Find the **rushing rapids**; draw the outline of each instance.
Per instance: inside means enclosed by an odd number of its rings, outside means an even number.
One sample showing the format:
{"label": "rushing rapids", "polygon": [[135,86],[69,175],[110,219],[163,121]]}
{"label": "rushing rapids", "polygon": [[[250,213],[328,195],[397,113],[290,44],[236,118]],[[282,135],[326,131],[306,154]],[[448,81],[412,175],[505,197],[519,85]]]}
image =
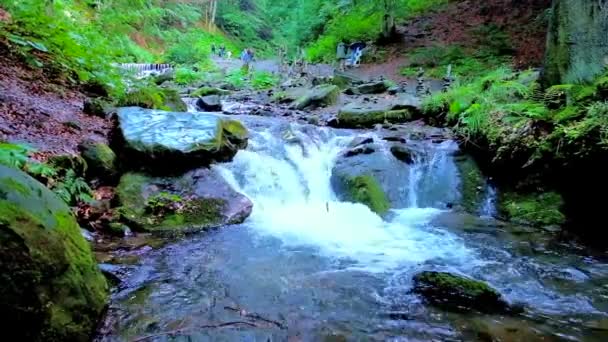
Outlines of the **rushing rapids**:
{"label": "rushing rapids", "polygon": [[[252,135],[248,149],[239,152],[233,162],[215,167],[233,187],[250,198],[254,204],[253,215],[243,224],[200,236],[194,236],[155,253],[139,266],[129,270],[125,284],[116,291],[106,324],[111,332],[99,338],[104,341],[127,340],[148,336],[152,340],[165,341],[176,335],[180,341],[257,340],[321,340],[332,337],[355,340],[470,340],[486,334],[514,340],[603,340],[602,319],[608,311],[608,289],[601,286],[603,279],[608,279],[608,265],[537,230],[503,224],[488,217],[482,218],[446,209],[446,203],[459,202],[461,178],[453,157],[458,146],[450,140],[439,143],[426,140],[408,144],[417,152],[412,165],[401,163],[394,171],[402,181],[396,186],[398,205],[382,218],[363,205],[339,200],[330,180],[336,161],[351,142],[357,133],[288,123],[266,118],[249,118],[245,120]],[[505,317],[447,313],[428,306],[410,292],[413,274],[423,270],[447,271],[484,280],[502,292],[509,302],[526,306],[525,316]],[[493,216],[496,191],[488,186],[485,198],[479,205],[480,216]],[[387,143],[381,141],[380,152],[384,158],[392,158]]]}

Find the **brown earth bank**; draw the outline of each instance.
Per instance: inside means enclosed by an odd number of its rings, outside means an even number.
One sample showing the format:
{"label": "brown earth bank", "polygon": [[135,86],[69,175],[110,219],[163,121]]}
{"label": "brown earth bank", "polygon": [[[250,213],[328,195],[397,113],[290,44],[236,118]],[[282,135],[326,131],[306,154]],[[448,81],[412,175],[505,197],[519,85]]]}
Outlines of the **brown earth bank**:
{"label": "brown earth bank", "polygon": [[411,19],[398,28],[398,32],[403,36],[404,50],[439,44],[447,45],[456,44],[468,47],[476,47],[479,38],[476,29],[485,25],[494,25],[508,34],[514,50],[513,63],[518,68],[523,68],[542,65],[546,44],[547,22],[546,14],[551,5],[551,0],[467,0],[453,2],[436,12]]}
{"label": "brown earth bank", "polygon": [[76,154],[78,144],[88,139],[105,141],[110,128],[109,122],[104,119],[84,114],[82,110],[86,95],[76,87],[67,82],[55,77],[47,70],[29,67],[16,56],[11,54],[5,46],[0,45],[0,140],[29,144],[40,152],[36,155],[42,159],[49,155],[62,154]]}

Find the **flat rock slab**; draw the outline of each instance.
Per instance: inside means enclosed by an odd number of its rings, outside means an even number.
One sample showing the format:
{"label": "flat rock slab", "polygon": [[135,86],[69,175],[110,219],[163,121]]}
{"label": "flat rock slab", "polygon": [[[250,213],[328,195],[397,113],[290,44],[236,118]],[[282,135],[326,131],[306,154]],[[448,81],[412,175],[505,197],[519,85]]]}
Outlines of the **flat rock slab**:
{"label": "flat rock slab", "polygon": [[225,119],[210,113],[183,113],[144,109],[137,107],[119,108],[117,113],[118,125],[113,138],[113,143],[115,150],[120,152],[127,163],[136,164],[143,167],[175,167],[184,166],[190,168],[206,165],[214,161],[228,161],[235,155],[238,150],[246,147],[248,135],[246,128],[238,121]]}

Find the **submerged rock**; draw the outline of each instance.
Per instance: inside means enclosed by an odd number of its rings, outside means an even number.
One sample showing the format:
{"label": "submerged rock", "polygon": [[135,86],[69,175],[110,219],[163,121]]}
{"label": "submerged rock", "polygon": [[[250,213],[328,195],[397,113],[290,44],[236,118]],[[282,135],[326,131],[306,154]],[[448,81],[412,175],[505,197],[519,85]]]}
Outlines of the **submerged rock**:
{"label": "submerged rock", "polygon": [[413,292],[418,294],[425,298],[431,304],[450,311],[477,311],[485,313],[519,313],[523,311],[523,308],[509,305],[499,292],[484,282],[467,278],[449,273],[425,271],[415,275],[413,279],[414,283]]}
{"label": "submerged rock", "polygon": [[134,107],[127,107],[118,109],[118,127],[114,133],[113,146],[126,163],[133,167],[176,172],[182,169],[191,169],[207,165],[214,161],[229,161],[241,149],[247,147],[248,135],[247,130],[239,121],[224,119],[209,113],[179,113],[150,110]]}
{"label": "submerged rock", "polygon": [[242,223],[251,213],[253,204],[248,198],[235,191],[222,177],[213,170],[205,169],[199,169],[185,174],[179,177],[170,177],[166,178],[150,177],[142,174],[130,173],[124,174],[117,189],[117,195],[121,206],[120,210],[122,219],[133,228],[142,231],[157,233],[190,233],[226,225]]}
{"label": "submerged rock", "polygon": [[313,107],[313,108],[330,106],[336,104],[339,98],[340,92],[339,88],[334,85],[324,84],[315,87],[310,90],[304,95],[294,102],[294,108],[301,110],[309,107]]}
{"label": "submerged rock", "polygon": [[9,339],[25,341],[89,341],[108,299],[107,285],[93,258],[90,248],[83,236],[70,210],[61,199],[37,181],[20,171],[0,165],[0,292],[2,296],[0,311],[3,322],[3,334]]}
{"label": "submerged rock", "polygon": [[219,95],[208,95],[203,97],[202,97],[197,100],[196,104],[199,110],[209,112],[220,112],[222,111],[222,107],[221,100]]}

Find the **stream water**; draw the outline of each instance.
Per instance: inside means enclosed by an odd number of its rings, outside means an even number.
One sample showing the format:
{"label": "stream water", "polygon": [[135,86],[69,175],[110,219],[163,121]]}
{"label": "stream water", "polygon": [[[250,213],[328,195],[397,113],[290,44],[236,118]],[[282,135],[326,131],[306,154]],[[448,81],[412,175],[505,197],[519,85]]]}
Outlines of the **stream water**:
{"label": "stream water", "polygon": [[[244,224],[190,237],[152,253],[130,271],[126,283],[114,293],[108,317],[111,333],[98,338],[103,341],[130,341],[145,336],[158,341],[359,341],[367,340],[428,341],[489,340],[493,337],[504,341],[565,340],[608,341],[605,318],[608,311],[608,263],[600,257],[535,229],[509,225],[493,220],[495,189],[488,188],[485,203],[480,203],[480,217],[445,210],[443,203],[458,198],[459,175],[451,153],[457,146],[452,142],[437,144],[423,142],[423,153],[407,171],[407,182],[399,189],[407,200],[403,208],[393,210],[384,220],[363,205],[339,201],[331,186],[331,173],[337,156],[353,138],[353,132],[277,123],[265,120],[246,122],[252,134],[249,149],[238,153],[233,162],[214,167],[237,189],[253,200],[253,214]],[[487,281],[502,292],[509,301],[526,304],[526,315],[512,317],[446,313],[425,305],[418,296],[409,293],[413,274],[422,270],[442,270],[466,275]],[[284,131],[290,126],[291,143],[286,143]]]}

